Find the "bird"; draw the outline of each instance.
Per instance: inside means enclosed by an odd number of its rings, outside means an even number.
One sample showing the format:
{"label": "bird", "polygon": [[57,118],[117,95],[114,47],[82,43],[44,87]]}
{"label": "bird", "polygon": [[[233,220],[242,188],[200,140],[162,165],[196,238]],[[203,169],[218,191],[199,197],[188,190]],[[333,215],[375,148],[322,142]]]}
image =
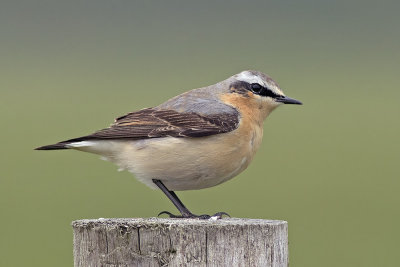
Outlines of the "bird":
{"label": "bird", "polygon": [[36,150],[47,150],[70,149],[97,154],[103,159],[113,162],[122,170],[128,170],[140,181],[152,188],[159,189],[167,196],[179,211],[181,215],[175,215],[165,210],[158,215],[165,214],[172,218],[196,218],[200,219],[219,218],[228,214],[224,212],[219,212],[213,215],[197,215],[191,212],[176,195],[175,191],[194,190],[212,187],[225,182],[236,176],[247,168],[261,144],[263,135],[263,122],[274,109],[283,104],[303,105],[300,101],[286,96],[275,81],[268,75],[256,70],[245,70],[213,85],[191,90],[174,97],[155,107],[138,110],[119,117],[108,127],[87,135],[36,148]]}

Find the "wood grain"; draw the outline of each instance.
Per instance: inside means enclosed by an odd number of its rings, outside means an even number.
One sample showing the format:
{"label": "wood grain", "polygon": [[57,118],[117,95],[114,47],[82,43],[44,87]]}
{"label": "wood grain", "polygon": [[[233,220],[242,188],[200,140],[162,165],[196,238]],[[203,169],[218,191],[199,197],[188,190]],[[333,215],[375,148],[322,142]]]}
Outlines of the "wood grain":
{"label": "wood grain", "polygon": [[136,219],[113,219],[79,220],[72,223],[74,231],[74,266],[81,266],[265,266],[284,267],[288,266],[288,231],[287,222],[274,220],[248,219],[233,218],[218,220],[172,219],[154,218],[144,219],[138,218]]}

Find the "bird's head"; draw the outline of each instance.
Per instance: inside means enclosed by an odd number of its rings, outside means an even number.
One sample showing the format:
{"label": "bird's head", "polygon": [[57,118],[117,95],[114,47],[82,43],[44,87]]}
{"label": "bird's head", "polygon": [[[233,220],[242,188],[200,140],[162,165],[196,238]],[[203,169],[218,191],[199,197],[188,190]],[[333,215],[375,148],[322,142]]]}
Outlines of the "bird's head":
{"label": "bird's head", "polygon": [[227,79],[215,84],[208,86],[191,90],[175,97],[158,106],[159,109],[172,109],[181,112],[191,112],[203,115],[213,115],[223,113],[228,113],[233,112],[231,108],[226,106],[227,104],[241,111],[242,115],[245,113],[256,120],[261,121],[273,110],[278,106],[282,104],[295,104],[302,105],[300,101],[287,97],[281,90],[276,82],[267,75],[259,71],[247,70],[234,75]]}
{"label": "bird's head", "polygon": [[247,111],[250,116],[259,118],[262,121],[268,114],[277,107],[282,104],[293,104],[302,105],[300,101],[287,97],[282,91],[274,80],[262,72],[250,70],[245,70],[231,77],[223,82],[227,91],[223,92],[222,100],[227,103],[244,112]]}
{"label": "bird's head", "polygon": [[299,105],[303,104],[300,101],[287,97],[282,91],[274,80],[267,75],[261,72],[257,71],[250,70],[246,70],[239,73],[233,76],[233,81],[230,85],[231,90],[240,94],[253,98],[258,99],[267,103],[272,106],[277,106],[281,104],[295,104]]}

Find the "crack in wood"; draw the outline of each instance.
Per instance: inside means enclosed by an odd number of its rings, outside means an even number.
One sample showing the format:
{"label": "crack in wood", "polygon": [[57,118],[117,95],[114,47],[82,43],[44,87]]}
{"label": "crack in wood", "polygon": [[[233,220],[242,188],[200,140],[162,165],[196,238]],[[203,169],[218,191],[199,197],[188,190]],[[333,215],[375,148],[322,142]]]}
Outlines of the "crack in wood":
{"label": "crack in wood", "polygon": [[283,221],[229,218],[215,221],[209,220],[198,220],[152,218],[148,219],[119,219],[81,220],[73,223],[74,231],[74,266],[170,266],[267,266],[284,267],[288,266],[288,252],[287,223]]}

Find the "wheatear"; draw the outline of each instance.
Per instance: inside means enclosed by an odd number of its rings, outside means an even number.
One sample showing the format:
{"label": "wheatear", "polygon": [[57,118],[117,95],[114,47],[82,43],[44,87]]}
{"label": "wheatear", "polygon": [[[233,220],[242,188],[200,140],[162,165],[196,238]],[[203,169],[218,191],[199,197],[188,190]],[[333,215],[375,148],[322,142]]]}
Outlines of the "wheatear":
{"label": "wheatear", "polygon": [[[37,148],[39,150],[73,149],[97,154],[134,174],[137,179],[149,186],[160,188],[180,211],[181,216],[175,216],[168,212],[163,212],[173,217],[196,218],[209,218],[209,215],[194,215],[184,205],[173,191],[199,189],[215,186],[233,178],[247,168],[261,144],[263,133],[263,122],[270,112],[281,104],[301,104],[301,102],[285,96],[277,84],[267,75],[257,71],[248,70],[242,72],[211,86],[195,89],[177,96],[156,107],[139,110],[117,118],[111,126],[88,135]],[[221,212],[213,215],[219,217],[226,213]]]}

